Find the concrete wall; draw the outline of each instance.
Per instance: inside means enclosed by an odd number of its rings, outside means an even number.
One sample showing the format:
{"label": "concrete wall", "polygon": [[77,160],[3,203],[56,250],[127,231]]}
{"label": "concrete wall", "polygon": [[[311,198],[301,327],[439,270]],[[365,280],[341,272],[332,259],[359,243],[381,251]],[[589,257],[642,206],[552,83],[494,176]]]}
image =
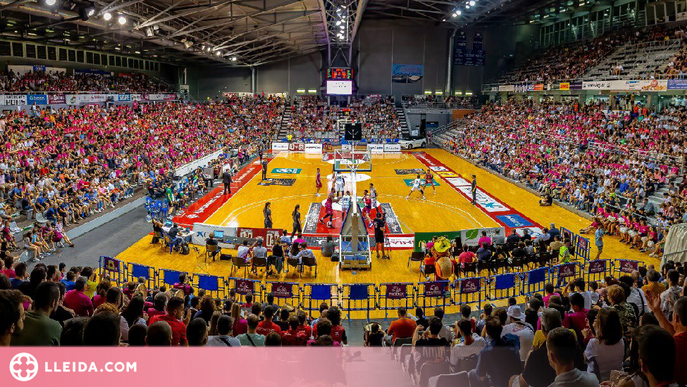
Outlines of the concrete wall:
{"label": "concrete wall", "polygon": [[[442,90],[445,84],[447,63],[446,59],[450,30],[445,28],[438,28],[434,23],[428,24],[395,20],[396,21],[363,20],[353,46],[358,53],[355,59],[356,77],[360,94],[380,94],[400,96],[410,94],[423,94],[425,90]],[[407,84],[391,82],[392,64],[411,64],[424,66],[424,76],[420,81]]]}
{"label": "concrete wall", "polygon": [[326,66],[320,53],[312,53],[314,54],[291,58],[282,61],[271,63],[258,67],[257,76],[257,92],[274,93],[281,93],[286,92],[291,95],[295,95],[298,89],[319,89],[322,84],[321,71]]}

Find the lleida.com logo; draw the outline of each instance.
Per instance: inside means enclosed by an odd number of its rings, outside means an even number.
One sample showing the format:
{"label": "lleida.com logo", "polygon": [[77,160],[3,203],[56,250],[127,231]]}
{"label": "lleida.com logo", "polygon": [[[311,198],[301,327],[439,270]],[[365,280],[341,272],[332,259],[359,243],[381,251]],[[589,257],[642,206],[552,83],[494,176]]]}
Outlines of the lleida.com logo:
{"label": "lleida.com logo", "polygon": [[35,377],[38,373],[38,360],[29,353],[23,352],[15,355],[10,362],[10,374],[16,379],[21,382],[27,382]]}
{"label": "lleida.com logo", "polygon": [[[137,362],[106,362],[99,367],[95,362],[86,362],[78,361],[76,362],[65,361],[61,362],[45,362],[44,372],[52,373],[122,373],[137,372]],[[33,355],[23,352],[15,355],[11,360],[9,366],[10,373],[15,380],[22,382],[26,382],[31,380],[37,375],[39,368],[39,363]]]}

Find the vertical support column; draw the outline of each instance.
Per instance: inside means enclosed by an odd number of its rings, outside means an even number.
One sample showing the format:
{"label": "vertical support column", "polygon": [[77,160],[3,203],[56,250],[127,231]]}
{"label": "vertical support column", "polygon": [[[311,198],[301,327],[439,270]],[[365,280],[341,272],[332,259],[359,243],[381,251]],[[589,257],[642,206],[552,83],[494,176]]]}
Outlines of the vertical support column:
{"label": "vertical support column", "polygon": [[446,81],[445,88],[444,92],[447,97],[452,95],[453,70],[453,54],[455,42],[455,37],[456,29],[454,29],[451,34],[449,41],[448,51],[447,56],[447,64]]}
{"label": "vertical support column", "polygon": [[251,66],[251,93],[254,94],[256,93],[257,85],[257,70],[255,66]]}

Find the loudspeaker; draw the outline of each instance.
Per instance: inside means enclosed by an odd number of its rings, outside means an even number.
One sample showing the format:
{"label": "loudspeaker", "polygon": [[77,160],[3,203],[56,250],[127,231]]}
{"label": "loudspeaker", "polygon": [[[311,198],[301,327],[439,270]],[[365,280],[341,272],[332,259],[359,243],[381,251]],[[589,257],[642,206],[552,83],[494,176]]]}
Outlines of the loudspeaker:
{"label": "loudspeaker", "polygon": [[225,260],[231,261],[232,259],[232,255],[228,254],[220,254],[220,261]]}
{"label": "loudspeaker", "polygon": [[355,124],[345,124],[344,136],[344,140],[349,141],[362,141],[362,127],[360,123]]}

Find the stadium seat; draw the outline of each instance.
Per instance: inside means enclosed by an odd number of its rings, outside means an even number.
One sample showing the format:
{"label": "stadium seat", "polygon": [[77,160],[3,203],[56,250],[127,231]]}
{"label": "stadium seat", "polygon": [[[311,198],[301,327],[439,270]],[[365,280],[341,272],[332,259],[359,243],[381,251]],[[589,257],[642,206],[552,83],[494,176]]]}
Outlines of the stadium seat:
{"label": "stadium seat", "polygon": [[470,386],[468,373],[464,371],[459,373],[447,374],[442,374],[435,376],[430,377],[428,383],[428,387],[449,387]]}

